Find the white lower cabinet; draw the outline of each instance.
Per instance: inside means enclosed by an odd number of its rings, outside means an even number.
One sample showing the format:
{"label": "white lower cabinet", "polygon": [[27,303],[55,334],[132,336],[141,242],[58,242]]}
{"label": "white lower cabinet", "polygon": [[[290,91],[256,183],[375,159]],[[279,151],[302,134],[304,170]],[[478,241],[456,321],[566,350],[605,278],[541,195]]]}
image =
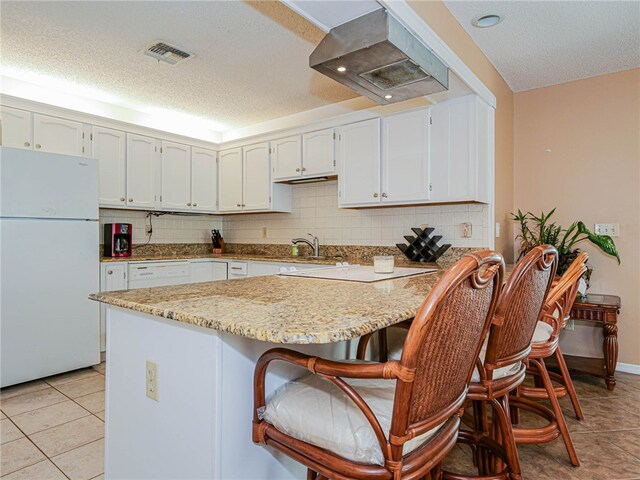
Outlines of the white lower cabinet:
{"label": "white lower cabinet", "polygon": [[[127,267],[127,262],[102,262],[100,268],[100,291],[107,291],[124,290],[128,288]],[[105,304],[100,303],[100,337],[101,351],[105,351],[106,331],[106,317],[105,319],[106,309]]]}
{"label": "white lower cabinet", "polygon": [[196,259],[190,260],[191,266],[191,279],[190,283],[194,283],[214,281],[227,279],[227,262],[223,261],[218,261],[207,259]]}

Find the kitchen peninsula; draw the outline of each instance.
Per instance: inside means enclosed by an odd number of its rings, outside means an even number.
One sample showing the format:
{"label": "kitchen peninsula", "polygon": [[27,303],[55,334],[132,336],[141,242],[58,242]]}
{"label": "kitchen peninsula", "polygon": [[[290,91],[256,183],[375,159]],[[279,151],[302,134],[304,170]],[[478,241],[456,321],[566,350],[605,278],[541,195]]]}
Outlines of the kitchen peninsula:
{"label": "kitchen peninsula", "polygon": [[[306,469],[290,459],[252,443],[251,434],[253,373],[256,360],[265,350],[282,345],[310,354],[340,359],[354,358],[357,339],[361,336],[412,317],[443,270],[439,267],[436,272],[370,283],[364,283],[275,275],[242,279],[93,294],[91,298],[107,304],[107,321],[106,478],[178,478],[271,479],[304,478]],[[268,391],[305,372],[289,366],[275,364],[267,376]],[[145,395],[149,362],[154,366],[156,401]]]}

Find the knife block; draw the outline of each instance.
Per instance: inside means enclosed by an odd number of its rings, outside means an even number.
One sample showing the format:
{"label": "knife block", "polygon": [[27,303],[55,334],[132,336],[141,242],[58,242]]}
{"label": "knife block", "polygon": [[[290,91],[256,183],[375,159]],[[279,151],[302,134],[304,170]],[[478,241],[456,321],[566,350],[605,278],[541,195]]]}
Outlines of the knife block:
{"label": "knife block", "polygon": [[432,235],[435,229],[430,227],[425,229],[415,228],[410,228],[415,234],[415,236],[408,235],[403,237],[407,240],[408,244],[398,243],[396,245],[405,255],[409,260],[419,262],[434,262],[446,251],[451,247],[451,244],[444,244],[439,247],[438,242],[442,239],[442,235]]}

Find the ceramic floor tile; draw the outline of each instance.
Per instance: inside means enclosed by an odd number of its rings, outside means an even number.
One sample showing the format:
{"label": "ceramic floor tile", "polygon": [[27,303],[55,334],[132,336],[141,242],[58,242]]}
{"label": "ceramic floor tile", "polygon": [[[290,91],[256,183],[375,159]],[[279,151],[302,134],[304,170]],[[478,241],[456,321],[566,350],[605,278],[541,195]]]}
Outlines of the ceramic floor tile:
{"label": "ceramic floor tile", "polygon": [[22,438],[2,445],[0,447],[0,475],[6,475],[42,461],[46,458],[39,449],[30,441],[26,438]]}
{"label": "ceramic floor tile", "polygon": [[24,437],[24,434],[8,419],[2,419],[0,422],[0,444],[7,443],[18,439]]}
{"label": "ceramic floor tile", "polygon": [[87,368],[69,372],[54,376],[50,377],[44,379],[45,382],[52,386],[57,386],[87,378],[95,376],[99,373],[91,368]]}
{"label": "ceramic floor tile", "polygon": [[46,460],[17,471],[2,478],[5,480],[67,480],[67,478],[50,460]]}
{"label": "ceramic floor tile", "polygon": [[526,479],[545,480],[555,480],[559,479],[568,480],[576,480],[580,477],[576,476],[571,466],[566,466],[557,461],[552,455],[536,445],[518,445],[518,453],[522,471]]}
{"label": "ceramic floor tile", "polygon": [[44,389],[48,388],[47,384],[41,380],[35,380],[37,381],[28,382],[13,386],[2,388],[0,391],[0,402],[15,396],[33,392]]}
{"label": "ceramic floor tile", "polygon": [[96,413],[94,414],[103,421],[105,421],[105,411],[101,411]]}
{"label": "ceramic floor tile", "polygon": [[95,375],[90,377],[56,386],[57,389],[69,397],[74,399],[78,397],[105,390],[105,377],[94,371]]}
{"label": "ceramic floor tile", "polygon": [[4,419],[7,418],[5,414],[1,411],[0,412],[0,419]]}
{"label": "ceramic floor tile", "polygon": [[2,409],[7,416],[12,417],[30,411],[59,403],[68,400],[64,395],[51,387],[46,386],[46,388],[16,396],[12,396],[6,400],[2,401]]}
{"label": "ceramic floor tile", "polygon": [[100,391],[88,395],[75,398],[74,401],[76,402],[86,409],[93,413],[99,412],[105,409],[105,391]]}
{"label": "ceramic floor tile", "polygon": [[104,480],[104,474],[102,474],[98,476],[90,480]]}
{"label": "ceramic floor tile", "polygon": [[63,402],[14,416],[12,419],[18,427],[28,435],[48,429],[89,415],[88,411],[70,400],[67,400]]}
{"label": "ceramic floor tile", "polygon": [[94,370],[104,375],[106,372],[106,362],[103,362],[99,364],[92,367]]}
{"label": "ceramic floor tile", "polygon": [[639,459],[640,459],[640,429],[636,430],[630,430],[614,432],[610,432],[608,435],[612,442],[626,452]]}
{"label": "ceramic floor tile", "polygon": [[29,436],[31,439],[47,456],[52,457],[94,441],[104,437],[104,423],[99,419],[91,415],[49,429]]}
{"label": "ceramic floor tile", "polygon": [[88,480],[96,477],[104,472],[104,440],[101,439],[52,458],[52,461],[72,480]]}

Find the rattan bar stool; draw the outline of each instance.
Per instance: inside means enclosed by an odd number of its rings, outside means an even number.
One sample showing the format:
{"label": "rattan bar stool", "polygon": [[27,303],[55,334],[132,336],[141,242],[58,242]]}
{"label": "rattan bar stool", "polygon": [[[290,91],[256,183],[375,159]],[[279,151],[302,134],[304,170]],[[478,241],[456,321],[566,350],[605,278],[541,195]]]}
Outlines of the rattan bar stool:
{"label": "rattan bar stool", "polygon": [[[307,480],[332,479],[407,479],[440,478],[440,462],[455,445],[468,387],[476,360],[494,315],[504,271],[504,262],[498,253],[484,251],[465,256],[443,275],[432,289],[419,310],[408,333],[401,359],[384,363],[332,361],[281,348],[269,350],[257,362],[254,379],[253,441],[277,449],[308,467]],[[266,399],[265,394],[265,378],[268,367],[272,361],[283,361],[300,367],[309,373],[280,387]]]}
{"label": "rattan bar stool", "polygon": [[[518,409],[524,409],[545,418],[550,423],[543,427],[533,428],[513,427],[515,443],[544,443],[549,442],[561,436],[564,442],[572,464],[579,467],[579,460],[558,400],[569,394],[577,419],[584,418],[569,372],[559,347],[559,334],[566,325],[577,293],[578,282],[586,270],[587,253],[581,252],[564,274],[551,290],[545,303],[543,319],[538,323],[530,352],[526,361],[528,374],[533,375],[536,380],[536,386],[520,385],[510,400],[513,415],[513,423],[517,424],[519,420]],[[556,374],[547,370],[544,360],[555,355],[561,374]],[[549,399],[552,409],[530,399]],[[553,384],[554,379],[559,386]]]}

